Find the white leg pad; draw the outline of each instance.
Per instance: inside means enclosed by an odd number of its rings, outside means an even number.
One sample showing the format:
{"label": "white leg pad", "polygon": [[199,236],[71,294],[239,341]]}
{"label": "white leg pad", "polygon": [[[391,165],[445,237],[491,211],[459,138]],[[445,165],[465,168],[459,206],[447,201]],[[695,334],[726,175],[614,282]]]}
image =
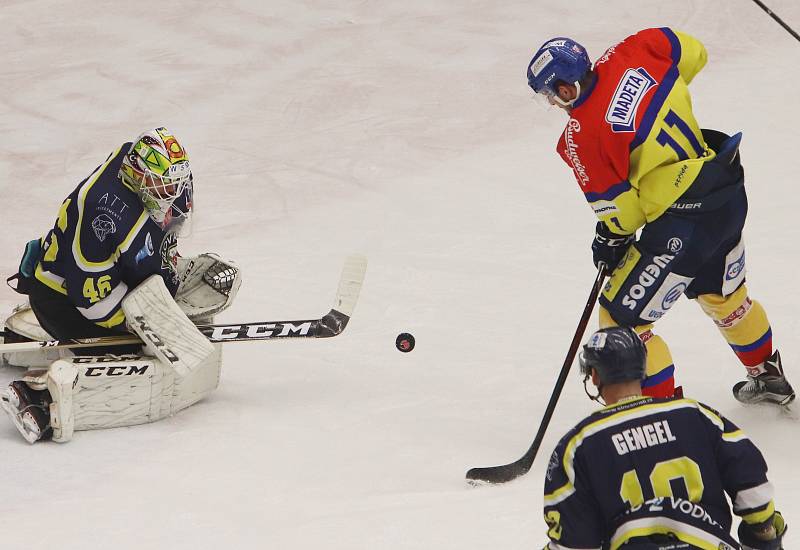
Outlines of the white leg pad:
{"label": "white leg pad", "polygon": [[174,414],[196,403],[217,388],[220,380],[222,347],[221,343],[212,344],[214,351],[204,362],[202,366],[183,378],[175,376],[169,415]]}
{"label": "white leg pad", "polygon": [[144,341],[147,352],[173,368],[179,377],[187,376],[202,365],[213,355],[214,350],[212,345],[180,308],[173,299],[160,276],[153,275],[140,284],[122,300],[122,308],[125,314],[128,327]]}
{"label": "white leg pad", "polygon": [[71,357],[72,353],[67,349],[43,349],[34,351],[8,353],[3,355],[6,361],[9,366],[29,369],[34,368],[46,368],[55,361],[59,359]]}
{"label": "white leg pad", "polygon": [[172,415],[199,401],[218,386],[221,366],[221,345],[215,344],[213,353],[196,369],[184,377],[178,377],[171,366],[154,357],[138,356],[75,357],[71,359],[57,361],[51,365],[46,374],[46,384],[53,399],[51,406],[51,423],[54,433],[53,440],[59,442],[69,441],[74,431],[121,427],[153,422]]}
{"label": "white leg pad", "polygon": [[47,372],[46,379],[46,385],[53,401],[50,405],[50,419],[53,430],[53,440],[57,442],[65,442],[71,440],[74,429],[73,410],[73,389],[79,376],[79,368],[68,360],[58,360],[51,365]]}

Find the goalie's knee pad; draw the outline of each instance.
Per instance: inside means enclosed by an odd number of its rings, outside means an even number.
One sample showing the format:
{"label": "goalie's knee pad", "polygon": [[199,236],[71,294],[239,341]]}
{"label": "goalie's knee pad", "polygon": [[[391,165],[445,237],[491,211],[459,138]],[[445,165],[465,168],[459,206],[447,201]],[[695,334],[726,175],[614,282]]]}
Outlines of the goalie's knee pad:
{"label": "goalie's knee pad", "polygon": [[48,389],[52,398],[50,410],[54,441],[63,442],[70,440],[74,431],[120,427],[153,422],[172,415],[202,399],[217,387],[221,368],[221,345],[215,344],[213,353],[195,370],[183,377],[178,376],[171,366],[154,357],[144,356],[132,356],[78,357],[54,362],[47,371],[42,371],[37,380],[40,386]]}

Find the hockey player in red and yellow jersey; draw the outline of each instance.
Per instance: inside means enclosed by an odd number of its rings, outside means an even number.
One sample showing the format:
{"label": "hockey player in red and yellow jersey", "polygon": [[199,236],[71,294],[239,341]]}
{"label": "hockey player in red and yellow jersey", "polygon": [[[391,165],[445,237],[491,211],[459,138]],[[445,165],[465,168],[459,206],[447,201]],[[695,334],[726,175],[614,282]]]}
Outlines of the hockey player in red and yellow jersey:
{"label": "hockey player in red and yellow jersey", "polygon": [[633,327],[648,347],[647,377],[643,384],[645,395],[668,397],[675,392],[673,361],[666,343],[652,332],[653,323],[666,313],[682,294],[696,300],[715,324],[747,370],[748,380],[734,385],[734,397],[746,403],[767,401],[785,405],[796,396],[785,378],[778,351],[773,349],[771,328],[763,307],[749,297],[745,284],[745,254],[741,235],[748,210],[739,150],[741,132],[731,137],[719,131],[701,129],[693,113],[688,86],[707,62],[707,53],[701,41],[667,27],[643,30],[608,49],[592,66],[585,48],[569,38],[551,38],[536,52],[526,71],[530,87],[570,115],[556,150],[573,171],[583,193],[599,220],[592,246],[594,264],[606,263],[611,274],[600,299],[600,327],[620,325]]}

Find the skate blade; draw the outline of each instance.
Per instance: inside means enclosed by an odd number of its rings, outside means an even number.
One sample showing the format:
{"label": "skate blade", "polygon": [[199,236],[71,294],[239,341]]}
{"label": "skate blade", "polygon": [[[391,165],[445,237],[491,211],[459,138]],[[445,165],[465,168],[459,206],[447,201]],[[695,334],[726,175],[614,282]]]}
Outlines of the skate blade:
{"label": "skate blade", "polygon": [[770,410],[779,412],[781,416],[794,420],[800,420],[800,409],[794,400],[786,404],[782,404],[768,400],[762,400],[757,402],[745,402],[739,401],[739,404],[747,408],[754,408],[764,410]]}

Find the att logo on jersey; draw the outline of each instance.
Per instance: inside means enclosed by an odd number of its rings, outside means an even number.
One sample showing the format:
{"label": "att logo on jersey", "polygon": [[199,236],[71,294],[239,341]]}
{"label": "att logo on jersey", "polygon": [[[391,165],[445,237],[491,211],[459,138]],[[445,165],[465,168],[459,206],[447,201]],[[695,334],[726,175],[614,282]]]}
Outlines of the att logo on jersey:
{"label": "att logo on jersey", "polygon": [[611,126],[614,132],[635,132],[635,119],[638,108],[643,98],[650,89],[658,84],[656,80],[648,74],[644,68],[627,69],[620,80],[608,108],[605,119]]}

